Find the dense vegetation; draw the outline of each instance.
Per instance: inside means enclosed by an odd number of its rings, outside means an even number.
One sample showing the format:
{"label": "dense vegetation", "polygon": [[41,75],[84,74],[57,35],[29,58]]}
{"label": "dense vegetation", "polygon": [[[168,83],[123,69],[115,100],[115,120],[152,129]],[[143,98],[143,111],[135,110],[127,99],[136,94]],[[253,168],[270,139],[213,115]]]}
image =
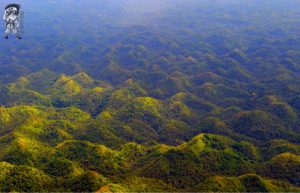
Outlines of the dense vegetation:
{"label": "dense vegetation", "polygon": [[[235,0],[171,0],[164,0],[147,8],[144,4],[146,0],[132,1],[117,0],[113,2],[103,0],[100,8],[95,0],[81,0],[76,3],[54,1],[45,3],[50,7],[59,7],[50,12],[42,8],[34,14],[49,18],[37,28],[33,27],[37,21],[32,17],[28,21],[32,26],[23,42],[8,41],[0,46],[0,192],[21,191],[134,192],[208,191],[231,192],[300,192],[300,43],[299,2],[295,0],[280,1],[254,0],[239,1]],[[69,21],[48,19],[65,14],[69,17]],[[28,17],[36,7],[42,7],[36,1],[28,11]],[[80,7],[90,7],[88,13],[84,12]],[[92,22],[87,19],[92,14],[96,14]],[[79,29],[75,22],[82,24]],[[74,14],[73,9],[79,10]]]}

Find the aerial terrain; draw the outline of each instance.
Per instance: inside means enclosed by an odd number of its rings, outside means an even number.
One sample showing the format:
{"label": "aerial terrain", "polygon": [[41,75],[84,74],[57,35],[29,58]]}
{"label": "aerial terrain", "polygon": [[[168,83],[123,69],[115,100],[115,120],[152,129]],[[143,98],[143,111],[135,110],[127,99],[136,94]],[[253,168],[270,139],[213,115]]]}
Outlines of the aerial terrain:
{"label": "aerial terrain", "polygon": [[[47,0],[41,1],[25,0],[20,2],[25,15],[23,40],[17,40],[11,35],[8,40],[0,39],[0,192],[240,192],[300,192],[300,1],[294,0],[132,0]],[[1,0],[0,7],[4,6],[11,1]]]}

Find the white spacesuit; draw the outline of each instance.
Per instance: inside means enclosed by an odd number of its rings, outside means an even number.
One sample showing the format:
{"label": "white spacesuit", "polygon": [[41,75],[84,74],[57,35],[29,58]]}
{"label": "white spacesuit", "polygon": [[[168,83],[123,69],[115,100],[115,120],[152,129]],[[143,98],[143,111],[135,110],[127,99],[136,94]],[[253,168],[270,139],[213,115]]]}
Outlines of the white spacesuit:
{"label": "white spacesuit", "polygon": [[5,22],[5,38],[8,39],[8,35],[11,34],[17,35],[16,36],[17,39],[21,39],[19,32],[19,25],[20,23],[19,18],[20,8],[18,7],[11,6],[6,8],[5,11],[3,18]]}

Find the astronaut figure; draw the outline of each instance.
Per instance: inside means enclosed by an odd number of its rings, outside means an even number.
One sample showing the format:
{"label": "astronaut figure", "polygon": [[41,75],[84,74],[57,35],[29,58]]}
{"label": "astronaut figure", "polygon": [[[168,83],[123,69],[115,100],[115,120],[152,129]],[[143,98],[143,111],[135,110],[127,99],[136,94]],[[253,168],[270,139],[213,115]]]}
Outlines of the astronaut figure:
{"label": "astronaut figure", "polygon": [[5,34],[4,38],[7,39],[9,34],[15,34],[17,39],[21,39],[20,32],[20,5],[16,4],[10,4],[5,7],[5,10],[3,18],[5,22]]}

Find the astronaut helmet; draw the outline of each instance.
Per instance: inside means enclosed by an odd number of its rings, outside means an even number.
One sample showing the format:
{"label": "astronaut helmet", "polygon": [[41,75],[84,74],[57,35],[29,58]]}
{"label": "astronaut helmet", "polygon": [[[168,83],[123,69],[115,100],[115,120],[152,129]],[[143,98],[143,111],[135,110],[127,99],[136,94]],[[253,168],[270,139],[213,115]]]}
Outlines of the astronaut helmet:
{"label": "astronaut helmet", "polygon": [[5,7],[5,9],[8,15],[15,14],[13,15],[18,15],[20,10],[20,5],[18,4],[12,3],[14,4],[10,4]]}

